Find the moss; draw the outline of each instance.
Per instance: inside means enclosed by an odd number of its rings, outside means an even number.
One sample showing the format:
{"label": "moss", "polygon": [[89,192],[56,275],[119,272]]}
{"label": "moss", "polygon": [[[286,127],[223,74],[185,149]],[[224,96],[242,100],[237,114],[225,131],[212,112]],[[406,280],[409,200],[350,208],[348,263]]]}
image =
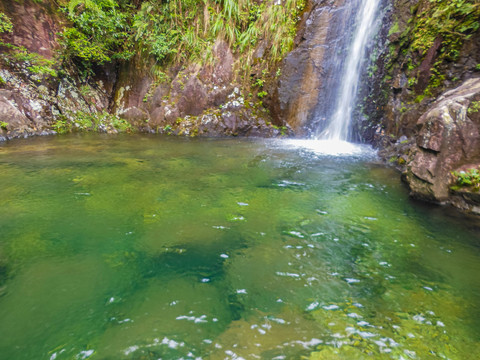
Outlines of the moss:
{"label": "moss", "polygon": [[417,78],[413,77],[411,78],[409,78],[408,81],[408,86],[409,88],[413,88],[416,84],[417,82]]}
{"label": "moss", "polygon": [[421,103],[427,95],[426,94],[423,94],[419,95],[415,98],[414,102],[417,103]]}
{"label": "moss", "polygon": [[12,32],[13,28],[13,25],[10,18],[5,14],[2,12],[0,12],[0,34],[3,33],[8,33]]}
{"label": "moss", "polygon": [[99,113],[89,113],[78,111],[75,113],[68,113],[69,117],[63,116],[54,123],[52,127],[57,133],[62,134],[73,132],[95,132],[99,131],[110,132],[125,132],[129,133],[134,131],[132,125],[125,120],[111,114],[105,112]]}
{"label": "moss", "polygon": [[[465,41],[478,34],[480,26],[480,8],[476,0],[421,0],[417,5],[411,8],[411,18],[406,29],[402,33],[396,43],[390,45],[390,55],[397,64],[407,64],[407,70],[411,72],[419,66],[436,41],[440,41],[440,47],[436,56],[436,61],[432,69],[432,76],[429,80],[427,94],[429,96],[434,93],[434,89],[440,88],[444,83],[446,79],[444,67],[450,62],[455,61],[460,57],[460,52]],[[405,59],[397,59],[394,54],[401,54]],[[386,67],[389,72],[393,72],[393,67]],[[411,77],[415,77],[419,74],[410,73]]]}
{"label": "moss", "polygon": [[390,36],[399,32],[400,32],[400,29],[398,21],[395,21],[392,26],[391,26],[389,31],[388,36]]}
{"label": "moss", "polygon": [[57,70],[60,64],[54,59],[48,59],[39,54],[33,52],[29,52],[24,46],[18,46],[0,41],[0,46],[5,48],[4,57],[4,61],[22,71],[37,75],[49,77],[58,77],[58,73]]}
{"label": "moss", "polygon": [[480,101],[475,101],[471,102],[468,108],[468,114],[471,115],[476,113],[480,111]]}
{"label": "moss", "polygon": [[450,188],[453,190],[459,190],[463,188],[468,189],[477,193],[480,189],[480,172],[478,168],[472,168],[465,171],[454,171],[451,173],[455,180],[455,184]]}

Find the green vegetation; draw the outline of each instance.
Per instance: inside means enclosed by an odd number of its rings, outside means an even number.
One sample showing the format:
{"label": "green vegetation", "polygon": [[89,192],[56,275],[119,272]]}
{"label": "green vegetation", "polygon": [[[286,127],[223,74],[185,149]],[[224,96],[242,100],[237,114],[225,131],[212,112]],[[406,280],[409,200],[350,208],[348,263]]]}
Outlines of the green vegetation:
{"label": "green vegetation", "polygon": [[[258,2],[253,1],[222,0],[210,1],[188,0],[181,2],[160,2],[148,1],[143,3],[139,11],[135,14],[132,27],[134,34],[134,39],[140,43],[142,49],[155,57],[159,62],[171,60],[178,62],[190,59],[208,61],[211,57],[211,49],[216,39],[224,39],[233,50],[248,54],[261,38],[270,45],[270,56],[273,60],[277,60],[291,48],[299,13],[303,10],[305,0],[287,0],[283,6],[277,5],[272,1]],[[251,64],[251,53],[248,57]]]}
{"label": "green vegetation", "polygon": [[7,128],[9,124],[5,122],[1,121],[0,124],[0,129],[8,130],[7,129]]}
{"label": "green vegetation", "polygon": [[420,95],[419,95],[415,98],[414,102],[416,103],[420,103],[425,99],[426,95],[427,94],[422,94]]}
{"label": "green vegetation", "polygon": [[452,174],[455,178],[455,185],[450,188],[453,190],[458,190],[462,188],[470,188],[474,191],[480,191],[480,172],[478,168],[471,168],[466,171],[462,171],[458,172],[453,170]]}
{"label": "green vegetation", "polygon": [[469,37],[480,28],[479,15],[480,17],[480,10],[479,3],[474,0],[437,0],[435,1],[429,1],[427,9],[422,13],[412,32],[413,41],[410,46],[410,51],[420,51],[423,55],[431,48],[438,37],[442,40],[442,58],[454,60],[458,57],[460,47],[465,39]]}
{"label": "green vegetation", "polygon": [[[446,63],[457,60],[464,42],[478,32],[480,28],[480,3],[475,0],[424,0],[412,8],[412,17],[407,27],[402,33],[398,41],[399,47],[391,46],[390,57],[391,62],[395,57],[395,53],[402,54],[406,59],[400,63],[409,71],[408,76],[413,77],[417,76],[416,71],[430,49],[437,43],[439,47],[437,57],[432,69],[432,75],[427,88],[424,93],[427,96],[431,96],[434,89],[441,87],[446,79],[443,68]],[[390,30],[390,34],[400,32],[398,22],[394,22]]]}
{"label": "green vegetation", "polygon": [[472,101],[467,111],[469,115],[471,115],[480,111],[480,101]]}
{"label": "green vegetation", "polygon": [[73,24],[72,28],[66,28],[62,35],[63,56],[67,61],[71,61],[85,69],[89,69],[95,64],[99,65],[113,61],[129,59],[137,51],[153,57],[160,65],[172,62],[196,61],[207,62],[212,59],[212,48],[217,39],[225,40],[234,52],[244,53],[246,60],[241,62],[241,66],[247,68],[253,64],[253,51],[260,38],[268,45],[268,59],[274,62],[280,60],[292,47],[297,23],[305,5],[305,0],[288,0],[280,5],[272,1],[257,2],[252,0],[209,0],[161,1],[145,1],[137,8],[137,2],[126,0],[117,1],[109,0],[70,0],[63,9]]}
{"label": "green vegetation", "polygon": [[0,34],[3,33],[7,33],[12,32],[13,28],[13,26],[10,19],[7,15],[2,12],[0,12]]}
{"label": "green vegetation", "polygon": [[114,115],[105,112],[99,113],[86,113],[80,111],[74,114],[70,114],[72,119],[63,118],[55,122],[52,127],[57,133],[62,134],[73,132],[88,132],[93,131],[116,132],[133,132],[133,126],[125,120],[121,119]]}
{"label": "green vegetation", "polygon": [[19,66],[24,66],[27,71],[31,74],[35,74],[55,77],[59,76],[55,68],[59,65],[55,60],[48,59],[36,53],[32,53],[22,46],[16,46],[8,43],[0,42],[0,46],[4,47],[8,50],[2,54],[3,59],[8,63],[18,67]]}
{"label": "green vegetation", "polygon": [[400,30],[399,24],[397,20],[391,27],[389,31],[388,36],[390,36],[399,32]]}
{"label": "green vegetation", "polygon": [[269,94],[265,91],[262,91],[257,94],[257,95],[260,99],[268,95]]}
{"label": "green vegetation", "polygon": [[417,79],[414,77],[412,77],[408,79],[408,86],[409,88],[413,88],[416,84],[417,83]]}
{"label": "green vegetation", "polygon": [[131,50],[133,45],[130,39],[131,28],[130,23],[130,19],[133,9],[127,1],[99,0],[70,0],[67,7],[63,9],[75,27],[65,29],[62,34],[61,43],[64,49],[63,55],[66,60],[71,60],[84,68],[88,69],[94,64],[102,64],[117,59],[125,60],[130,58],[134,54]]}
{"label": "green vegetation", "polygon": [[273,128],[280,131],[281,136],[283,136],[287,135],[287,130],[288,130],[286,126],[281,126],[271,125]]}

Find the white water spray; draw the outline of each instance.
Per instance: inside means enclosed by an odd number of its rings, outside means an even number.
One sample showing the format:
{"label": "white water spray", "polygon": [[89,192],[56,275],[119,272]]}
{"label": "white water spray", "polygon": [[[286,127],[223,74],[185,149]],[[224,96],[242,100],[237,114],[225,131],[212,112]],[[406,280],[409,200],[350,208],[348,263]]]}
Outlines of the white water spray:
{"label": "white water spray", "polygon": [[375,33],[375,19],[379,5],[381,0],[361,0],[360,8],[356,20],[356,28],[344,67],[338,94],[336,108],[328,125],[320,134],[317,139],[321,140],[340,141],[346,141],[350,139],[351,133],[351,127],[352,113],[355,106],[355,100],[358,88],[363,63],[366,55],[366,51],[369,41]]}

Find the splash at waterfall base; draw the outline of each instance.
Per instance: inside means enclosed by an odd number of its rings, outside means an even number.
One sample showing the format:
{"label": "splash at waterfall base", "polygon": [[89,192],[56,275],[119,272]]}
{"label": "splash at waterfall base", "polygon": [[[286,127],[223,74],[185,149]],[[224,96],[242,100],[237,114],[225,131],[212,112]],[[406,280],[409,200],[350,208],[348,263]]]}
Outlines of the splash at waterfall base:
{"label": "splash at waterfall base", "polygon": [[[358,11],[359,0],[309,0],[301,16],[293,49],[269,75],[253,68],[250,77],[264,79],[262,105],[253,103],[249,91],[242,86],[232,67],[240,54],[233,53],[225,42],[218,41],[213,48],[214,64],[209,68],[193,65],[177,73],[172,68],[172,78],[155,88],[150,75],[139,68],[139,59],[133,59],[124,72],[118,73],[107,67],[98,72],[87,93],[81,91],[81,83],[69,76],[40,82],[19,72],[9,71],[2,63],[0,90],[0,140],[54,133],[54,122],[76,113],[102,113],[119,110],[120,117],[136,131],[185,136],[237,136],[270,137],[294,136],[306,139],[319,129],[318,136],[328,125],[328,120],[334,117],[334,107],[339,104],[338,83],[346,61],[345,50],[350,39],[344,29],[350,29]],[[443,88],[417,103],[414,77],[400,65],[405,63],[403,55],[406,25],[414,16],[408,4],[383,0],[379,4],[377,21],[383,21],[373,47],[367,54],[372,66],[358,79],[362,84],[358,98],[366,101],[354,108],[352,139],[372,144],[381,150],[380,155],[401,170],[415,197],[438,203],[451,203],[468,211],[476,209],[476,193],[467,187],[453,190],[452,171],[466,171],[479,166],[478,155],[460,150],[463,146],[447,146],[437,151],[419,144],[420,129],[431,125],[416,123],[432,106],[434,99],[447,90],[458,87],[470,78],[479,76],[480,36],[472,36],[461,50],[459,58],[441,71],[447,78]],[[55,31],[51,33],[35,33],[35,42],[23,33],[11,38],[32,52],[53,51],[56,45],[55,33],[59,32],[61,21],[49,11],[41,11],[47,2],[3,2],[19,11],[11,15],[17,28],[38,28],[48,23]],[[304,146],[332,155],[354,152],[350,144],[306,142]],[[467,143],[479,140],[469,121],[458,122],[453,115],[459,139]],[[480,100],[474,96],[462,105],[468,119],[478,127],[473,104]],[[429,50],[431,63],[422,63],[421,69],[427,76],[439,50]],[[268,51],[266,43],[259,43],[255,55],[259,63]],[[385,56],[393,56],[394,72],[386,74]],[[334,59],[337,52],[344,57],[343,62]],[[420,0],[418,13],[427,1]],[[39,17],[26,16],[37,12]],[[4,41],[8,40],[8,34],[3,34]],[[107,127],[107,132],[117,132]]]}
{"label": "splash at waterfall base", "polygon": [[[455,61],[443,63],[439,75],[436,62],[442,55],[436,41],[428,51],[426,58],[422,60],[421,54],[414,54],[419,69],[411,70],[405,52],[411,40],[407,29],[422,20],[422,9],[431,4],[420,0],[414,9],[401,2],[394,2],[392,7],[386,7],[386,1],[380,4],[379,17],[383,16],[383,24],[380,28],[371,51],[367,53],[372,61],[366,73],[360,75],[359,99],[361,103],[354,109],[353,120],[354,134],[350,139],[372,143],[378,150],[381,157],[400,171],[414,198],[442,205],[452,205],[459,209],[478,214],[480,201],[477,187],[459,183],[454,173],[467,174],[479,168],[480,156],[477,150],[480,138],[477,106],[479,99],[475,79],[479,77],[480,37],[475,35],[466,37]],[[290,123],[299,136],[308,136],[313,133],[320,139],[324,128],[329,131],[329,119],[335,117],[329,107],[340,102],[334,83],[341,75],[341,65],[332,60],[335,54],[345,47],[345,29],[349,27],[344,2],[332,1],[313,8],[301,36],[302,41],[287,57],[279,80],[277,112],[279,118]],[[433,82],[444,78],[444,84],[421,89],[417,79],[427,79],[422,85],[427,86],[429,77]],[[347,104],[341,110],[354,105]],[[440,104],[446,98],[451,99]]]}

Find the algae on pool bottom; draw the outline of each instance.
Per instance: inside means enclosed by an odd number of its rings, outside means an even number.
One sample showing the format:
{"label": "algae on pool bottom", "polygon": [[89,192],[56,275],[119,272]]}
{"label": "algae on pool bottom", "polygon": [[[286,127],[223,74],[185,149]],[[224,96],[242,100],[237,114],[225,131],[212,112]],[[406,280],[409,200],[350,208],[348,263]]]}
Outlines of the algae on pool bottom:
{"label": "algae on pool bottom", "polygon": [[293,147],[280,141],[219,139],[213,140],[187,140],[145,136],[123,136],[108,138],[96,134],[9,142],[0,146],[0,289],[0,351],[7,359],[190,359],[258,358],[364,359],[474,359],[480,348],[480,307],[477,300],[480,293],[480,224],[478,220],[458,217],[438,208],[412,202],[394,170],[377,164],[372,156],[323,156],[307,148]]}

